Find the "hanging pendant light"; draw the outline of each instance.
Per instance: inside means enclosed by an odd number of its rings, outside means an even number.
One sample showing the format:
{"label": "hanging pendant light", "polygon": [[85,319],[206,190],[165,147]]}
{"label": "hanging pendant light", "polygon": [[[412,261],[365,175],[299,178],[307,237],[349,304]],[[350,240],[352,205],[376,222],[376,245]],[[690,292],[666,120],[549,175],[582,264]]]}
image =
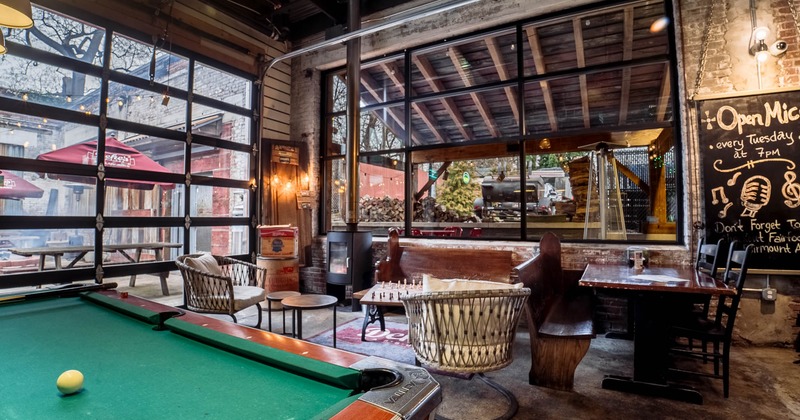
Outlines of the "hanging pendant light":
{"label": "hanging pendant light", "polygon": [[0,0],[0,26],[4,26],[17,29],[25,29],[33,26],[31,0]]}

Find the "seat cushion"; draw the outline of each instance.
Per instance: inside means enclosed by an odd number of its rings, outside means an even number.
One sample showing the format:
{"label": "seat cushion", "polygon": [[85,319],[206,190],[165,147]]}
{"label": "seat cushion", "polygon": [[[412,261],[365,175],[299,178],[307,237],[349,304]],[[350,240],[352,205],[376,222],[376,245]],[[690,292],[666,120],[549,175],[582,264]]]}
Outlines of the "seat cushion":
{"label": "seat cushion", "polygon": [[523,287],[522,283],[513,284],[481,280],[459,279],[440,279],[428,274],[423,274],[423,292],[444,291],[477,290],[519,289]]}
{"label": "seat cushion", "polygon": [[187,266],[198,270],[204,273],[208,273],[217,276],[225,276],[222,269],[214,257],[214,256],[208,253],[204,253],[197,257],[189,257],[184,260]]}
{"label": "seat cushion", "polygon": [[234,306],[235,311],[238,311],[258,303],[266,299],[266,292],[263,288],[251,286],[234,286],[233,289],[235,299]]}

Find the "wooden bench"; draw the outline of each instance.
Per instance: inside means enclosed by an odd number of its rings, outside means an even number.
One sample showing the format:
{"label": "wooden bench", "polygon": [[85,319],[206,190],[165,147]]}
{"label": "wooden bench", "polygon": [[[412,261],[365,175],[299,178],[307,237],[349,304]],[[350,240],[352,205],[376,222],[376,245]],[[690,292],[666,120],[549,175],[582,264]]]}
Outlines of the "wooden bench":
{"label": "wooden bench", "polygon": [[[513,266],[511,251],[484,249],[470,249],[415,246],[401,246],[397,229],[389,229],[387,256],[376,263],[375,284],[388,283],[420,283],[424,273],[442,279],[471,279],[510,283]],[[362,341],[367,326],[376,321],[380,322],[381,330],[384,330],[383,309],[379,304],[368,303],[368,308],[362,328]],[[370,289],[354,292],[353,297],[359,300],[363,299]],[[401,301],[387,303],[383,306],[402,306]]]}
{"label": "wooden bench", "polygon": [[547,232],[542,237],[538,255],[514,268],[515,273],[524,286],[531,289],[531,295],[528,301],[527,319],[530,336],[532,365],[529,374],[529,383],[559,390],[572,390],[575,370],[589,348],[591,339],[595,337],[592,320],[592,298],[590,294],[580,292],[577,287],[577,279],[565,278],[561,265],[561,247],[559,239],[552,233]]}

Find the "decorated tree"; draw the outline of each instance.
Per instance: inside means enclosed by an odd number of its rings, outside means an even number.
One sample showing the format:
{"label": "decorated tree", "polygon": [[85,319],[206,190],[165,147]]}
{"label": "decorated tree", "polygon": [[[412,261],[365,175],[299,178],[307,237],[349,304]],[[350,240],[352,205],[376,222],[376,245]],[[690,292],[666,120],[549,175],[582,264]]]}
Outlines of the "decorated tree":
{"label": "decorated tree", "polygon": [[465,217],[470,216],[474,210],[474,200],[481,196],[480,183],[480,178],[476,177],[475,164],[470,161],[454,161],[448,169],[449,175],[446,180],[440,178],[437,184],[437,203],[446,206],[448,210],[452,210]]}

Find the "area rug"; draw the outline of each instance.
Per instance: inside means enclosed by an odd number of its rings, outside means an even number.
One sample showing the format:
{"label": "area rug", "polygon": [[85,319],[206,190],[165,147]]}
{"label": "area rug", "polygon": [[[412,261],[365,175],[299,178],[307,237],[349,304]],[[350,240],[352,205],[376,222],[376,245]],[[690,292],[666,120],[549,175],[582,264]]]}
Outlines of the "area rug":
{"label": "area rug", "polygon": [[[408,330],[407,324],[386,320],[385,325],[385,330],[381,332],[379,323],[371,324],[367,327],[365,337],[367,341],[361,342],[361,330],[363,319],[354,319],[337,328],[337,348],[365,355],[375,356],[413,365],[415,361],[414,353],[408,342]],[[332,330],[328,330],[306,339],[311,342],[328,346],[332,346]]]}

